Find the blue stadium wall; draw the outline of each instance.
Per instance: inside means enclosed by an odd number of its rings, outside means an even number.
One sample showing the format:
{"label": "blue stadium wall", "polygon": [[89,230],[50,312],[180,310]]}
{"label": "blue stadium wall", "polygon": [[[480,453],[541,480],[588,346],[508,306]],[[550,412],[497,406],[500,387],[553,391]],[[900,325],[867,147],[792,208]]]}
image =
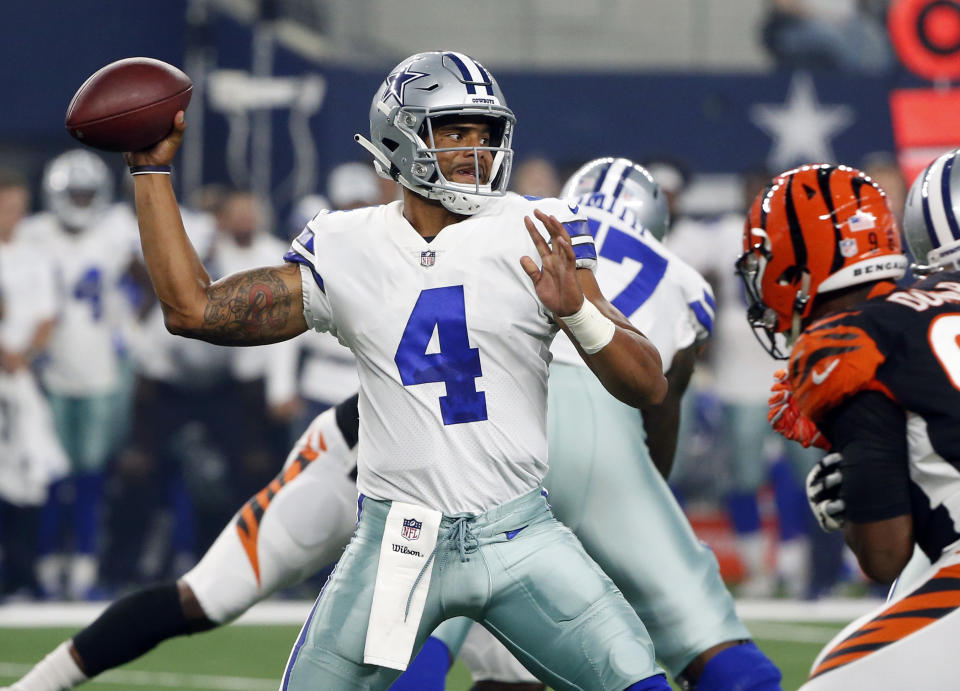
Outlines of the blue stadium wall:
{"label": "blue stadium wall", "polygon": [[[515,143],[519,161],[528,155],[545,154],[568,166],[595,155],[612,154],[643,158],[665,154],[685,160],[693,169],[704,172],[737,172],[763,165],[771,149],[771,138],[748,119],[749,109],[756,104],[783,104],[789,88],[791,74],[605,74],[527,73],[498,70],[499,80],[519,120]],[[64,110],[73,92],[88,75],[109,61],[133,55],[147,55],[182,65],[188,39],[184,0],[169,0],[148,4],[126,0],[34,0],[5,7],[5,21],[0,24],[0,45],[5,56],[0,77],[0,156],[37,174],[43,159],[74,145],[63,129]],[[342,66],[319,66],[280,48],[275,57],[275,75],[298,75],[310,70],[325,76],[328,94],[321,110],[310,121],[318,152],[318,176],[321,189],[328,169],[340,161],[365,158],[365,154],[352,140],[353,133],[366,131],[370,97],[391,65],[355,70]],[[853,121],[831,141],[837,159],[857,165],[866,153],[893,148],[887,93],[904,78],[851,78],[826,74],[815,76],[816,97],[822,105],[844,104],[852,108]],[[216,47],[218,68],[250,69],[250,28],[217,15],[208,32],[198,38]],[[208,111],[205,124],[204,180],[226,180],[224,154],[227,130],[224,117]],[[284,112],[274,113],[274,173],[279,180],[289,172],[293,159]],[[495,67],[495,56],[475,56]],[[119,169],[119,156],[111,161]]]}

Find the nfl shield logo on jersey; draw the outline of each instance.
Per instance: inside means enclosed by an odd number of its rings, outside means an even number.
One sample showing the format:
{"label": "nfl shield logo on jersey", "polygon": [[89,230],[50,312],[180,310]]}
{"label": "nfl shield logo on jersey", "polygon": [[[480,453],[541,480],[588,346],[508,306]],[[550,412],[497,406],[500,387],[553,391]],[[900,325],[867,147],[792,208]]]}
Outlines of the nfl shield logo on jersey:
{"label": "nfl shield logo on jersey", "polygon": [[411,541],[419,538],[422,526],[422,522],[418,521],[414,518],[409,519],[403,519],[403,524],[401,532],[401,536],[406,539]]}
{"label": "nfl shield logo on jersey", "polygon": [[420,264],[424,267],[430,267],[435,264],[436,252],[432,250],[427,250],[421,252]]}
{"label": "nfl shield logo on jersey", "polygon": [[857,254],[858,251],[857,240],[852,238],[845,239],[840,242],[840,251],[843,257],[851,257]]}

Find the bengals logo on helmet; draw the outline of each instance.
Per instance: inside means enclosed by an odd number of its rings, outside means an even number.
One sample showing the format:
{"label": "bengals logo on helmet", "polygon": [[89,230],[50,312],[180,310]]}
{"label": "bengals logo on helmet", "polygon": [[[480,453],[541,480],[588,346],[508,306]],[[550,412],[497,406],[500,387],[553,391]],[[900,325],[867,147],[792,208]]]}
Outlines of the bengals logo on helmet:
{"label": "bengals logo on helmet", "polygon": [[763,344],[765,332],[768,342],[763,345],[776,357],[784,357],[774,334],[791,332],[793,339],[799,334],[803,320],[809,316],[817,295],[862,283],[903,276],[908,262],[902,251],[897,227],[883,191],[871,178],[851,167],[817,164],[803,166],[780,174],[756,197],[749,210],[744,230],[743,253],[736,266],[745,284],[749,302],[748,319]]}

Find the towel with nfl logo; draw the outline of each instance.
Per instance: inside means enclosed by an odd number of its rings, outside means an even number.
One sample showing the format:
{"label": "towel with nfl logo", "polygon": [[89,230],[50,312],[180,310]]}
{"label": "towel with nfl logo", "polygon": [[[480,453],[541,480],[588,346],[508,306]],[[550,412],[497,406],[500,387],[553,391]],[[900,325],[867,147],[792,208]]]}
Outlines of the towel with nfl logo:
{"label": "towel with nfl logo", "polygon": [[[417,632],[422,616],[431,579],[432,568],[426,569],[417,584],[417,578],[437,544],[442,512],[402,502],[393,502],[385,522],[375,586],[368,624],[363,662],[405,671],[410,660]],[[416,590],[409,597],[416,582]],[[408,598],[411,603],[407,611]]]}

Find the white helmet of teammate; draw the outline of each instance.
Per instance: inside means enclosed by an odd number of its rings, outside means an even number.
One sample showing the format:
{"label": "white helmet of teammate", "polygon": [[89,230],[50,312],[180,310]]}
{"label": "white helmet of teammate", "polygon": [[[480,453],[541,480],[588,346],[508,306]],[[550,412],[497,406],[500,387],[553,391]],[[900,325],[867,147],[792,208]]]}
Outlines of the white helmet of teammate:
{"label": "white helmet of teammate", "polygon": [[904,236],[916,263],[912,268],[917,274],[929,273],[947,268],[960,269],[960,149],[955,149],[940,156],[925,168],[912,185],[907,197],[904,214],[903,228]]}
{"label": "white helmet of teammate", "polygon": [[[512,136],[516,119],[495,79],[480,63],[461,53],[445,51],[419,53],[408,58],[393,69],[373,97],[370,110],[370,140],[355,134],[355,139],[374,156],[377,173],[383,177],[396,180],[409,189],[429,199],[439,200],[449,211],[470,216],[478,212],[487,198],[501,196],[506,193],[512,165]],[[433,126],[437,117],[483,117],[491,122],[491,146],[462,148],[488,151],[494,156],[487,182],[482,182],[478,169],[475,184],[454,183],[445,179],[439,168],[433,138]]]}
{"label": "white helmet of teammate", "polygon": [[53,212],[63,225],[70,228],[85,228],[93,223],[111,204],[113,192],[113,178],[107,166],[100,157],[84,149],[76,149],[64,153],[51,160],[46,166],[42,181],[44,199],[46,207]]}
{"label": "white helmet of teammate", "polygon": [[588,207],[595,207],[617,215],[628,212],[659,240],[663,239],[669,225],[669,210],[666,196],[645,168],[625,158],[606,157],[593,160],[585,164],[571,176],[564,186],[561,197]]}

